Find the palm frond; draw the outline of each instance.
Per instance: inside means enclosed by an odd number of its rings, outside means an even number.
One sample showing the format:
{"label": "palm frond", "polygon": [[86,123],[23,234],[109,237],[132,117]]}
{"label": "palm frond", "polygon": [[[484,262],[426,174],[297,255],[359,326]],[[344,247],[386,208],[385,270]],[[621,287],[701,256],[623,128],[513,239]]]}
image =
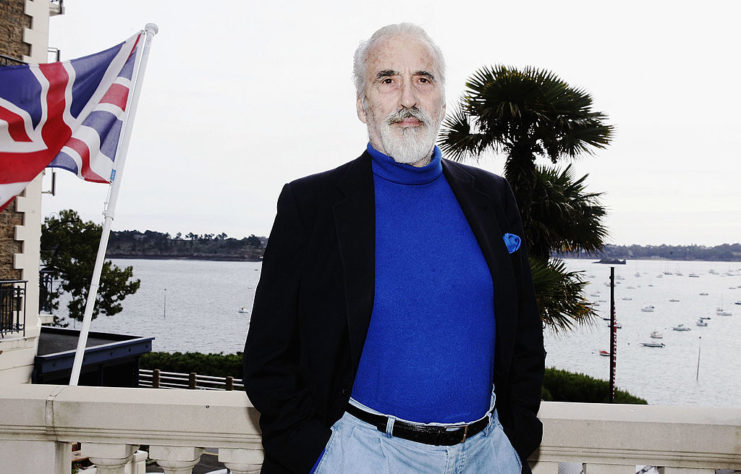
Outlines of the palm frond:
{"label": "palm frond", "polygon": [[583,289],[587,282],[582,277],[583,272],[574,272],[566,270],[564,263],[559,260],[544,261],[530,258],[530,267],[536,294],[536,299],[543,321],[556,331],[571,330],[578,325],[591,324],[595,322],[597,315],[591,303],[583,297]]}

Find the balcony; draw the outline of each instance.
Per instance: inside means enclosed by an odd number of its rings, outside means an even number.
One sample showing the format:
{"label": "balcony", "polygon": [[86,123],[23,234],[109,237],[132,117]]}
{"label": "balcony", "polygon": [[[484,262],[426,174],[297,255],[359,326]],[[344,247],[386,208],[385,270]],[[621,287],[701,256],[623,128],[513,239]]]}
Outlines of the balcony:
{"label": "balcony", "polygon": [[23,280],[0,280],[0,338],[4,338],[7,333],[20,333],[25,337],[25,326],[26,312],[25,303],[26,287],[27,281]]}
{"label": "balcony", "polygon": [[26,64],[25,62],[19,59],[9,56],[2,54],[0,54],[0,67],[11,66]]}
{"label": "balcony", "polygon": [[[139,445],[149,445],[149,458],[156,459],[166,473],[188,473],[197,462],[204,448],[217,448],[220,460],[235,474],[258,472],[263,458],[256,412],[243,392],[200,390],[174,390],[44,385],[11,385],[0,387],[0,465],[9,472],[45,472],[59,474],[70,472],[71,443],[82,442],[82,456],[88,456],[96,464],[98,473],[142,473],[144,453],[135,451]],[[716,469],[741,469],[741,409],[591,404],[545,402],[541,410],[545,433],[542,446],[530,461],[535,474],[557,474],[559,462],[582,463],[586,474],[636,473],[636,465],[658,465],[663,474],[715,474]]]}
{"label": "balcony", "polygon": [[60,15],[64,14],[65,10],[63,0],[50,0],[49,5],[49,16],[53,16]]}

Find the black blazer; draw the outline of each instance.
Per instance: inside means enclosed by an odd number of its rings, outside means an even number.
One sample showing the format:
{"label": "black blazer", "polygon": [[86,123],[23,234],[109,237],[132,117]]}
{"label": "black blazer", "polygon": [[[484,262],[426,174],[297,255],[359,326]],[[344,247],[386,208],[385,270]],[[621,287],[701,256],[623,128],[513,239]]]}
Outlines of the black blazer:
{"label": "black blazer", "polygon": [[[367,153],[333,170],[306,177],[285,185],[279,198],[277,214],[265,253],[244,353],[244,381],[247,394],[260,415],[265,457],[262,473],[309,472],[330,437],[332,424],[341,417],[348,402],[370,320],[374,298],[375,213],[371,158]],[[479,169],[443,160],[443,171],[471,227],[489,266],[495,289],[496,339],[494,376],[498,414],[505,431],[523,461],[523,472],[528,472],[526,457],[540,445],[543,427],[536,416],[540,402],[545,355],[542,338],[542,324],[537,311],[525,246],[510,255],[502,238],[505,232],[523,236],[521,221],[511,189],[505,179]]]}

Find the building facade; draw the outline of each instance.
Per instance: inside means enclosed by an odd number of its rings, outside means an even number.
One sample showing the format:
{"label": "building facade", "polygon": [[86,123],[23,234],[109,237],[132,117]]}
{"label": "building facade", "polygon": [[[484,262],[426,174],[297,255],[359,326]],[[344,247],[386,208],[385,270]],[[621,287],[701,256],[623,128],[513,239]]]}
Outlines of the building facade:
{"label": "building facade", "polygon": [[[42,321],[38,312],[41,218],[41,175],[30,183],[26,188],[0,215],[0,282],[4,281],[5,304],[0,306],[5,309],[4,329],[0,335],[0,382],[5,383],[26,383],[30,381]],[[11,65],[14,59],[27,63],[46,63],[48,55],[49,16],[62,12],[61,1],[51,2],[47,0],[7,0],[0,3],[0,53],[3,57],[1,65]],[[23,320],[15,320],[14,328],[7,324],[11,309],[24,311]],[[22,293],[15,289],[11,290],[12,286],[23,287]],[[24,282],[11,285],[9,281]]]}

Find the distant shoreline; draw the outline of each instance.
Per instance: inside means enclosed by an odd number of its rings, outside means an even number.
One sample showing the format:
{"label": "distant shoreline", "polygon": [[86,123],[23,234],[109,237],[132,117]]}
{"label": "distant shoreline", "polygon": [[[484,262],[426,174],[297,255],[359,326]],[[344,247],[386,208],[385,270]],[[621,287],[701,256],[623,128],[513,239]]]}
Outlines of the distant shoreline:
{"label": "distant shoreline", "polygon": [[741,242],[732,244],[725,244],[709,247],[694,245],[650,245],[646,246],[634,245],[627,246],[621,245],[607,244],[598,252],[556,252],[552,256],[558,258],[570,258],[599,260],[603,258],[626,260],[657,260],[680,261],[707,261],[730,262],[741,262]]}
{"label": "distant shoreline", "polygon": [[[637,261],[655,261],[678,262],[705,262],[712,263],[710,262],[725,263],[737,263],[741,262],[741,258],[734,258],[729,260],[715,259],[689,258],[677,259],[679,258],[651,257],[639,257],[635,258],[625,257],[626,262]],[[572,256],[574,255],[553,255],[551,258],[583,260],[593,260],[593,263],[599,263],[600,257]],[[620,264],[608,264],[601,263],[604,265],[622,265]]]}
{"label": "distant shoreline", "polygon": [[[172,256],[150,255],[106,255],[106,259],[116,259],[129,260],[133,259],[150,260],[190,260],[213,261],[240,262],[261,262],[261,259],[232,257],[226,256]],[[741,259],[723,260],[714,260],[691,258],[683,259],[656,257],[643,257],[641,258],[627,258],[627,262],[634,261],[638,261],[697,262],[705,262],[734,263],[741,262]],[[599,257],[587,256],[559,255],[554,255],[553,258],[563,258],[583,260],[594,260],[594,263],[598,263]]]}
{"label": "distant shoreline", "polygon": [[127,260],[131,259],[150,260],[190,260],[213,261],[244,262],[261,262],[262,259],[251,258],[231,256],[178,256],[156,255],[106,255],[106,259],[120,259]]}

